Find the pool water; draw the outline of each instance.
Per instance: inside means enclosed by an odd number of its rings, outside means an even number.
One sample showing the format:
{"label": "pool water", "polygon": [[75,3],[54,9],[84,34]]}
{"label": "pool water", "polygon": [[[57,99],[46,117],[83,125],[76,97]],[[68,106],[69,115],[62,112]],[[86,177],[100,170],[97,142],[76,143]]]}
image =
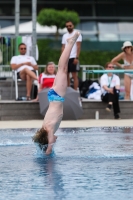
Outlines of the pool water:
{"label": "pool water", "polygon": [[109,128],[75,128],[59,129],[56,134],[58,137],[56,144],[54,146],[54,152],[51,156],[47,157],[37,150],[35,145],[31,138],[37,129],[12,129],[0,130],[0,200],[43,200],[47,199],[52,200],[99,200],[132,200],[133,198],[133,128],[128,127],[123,128],[121,127],[117,128],[115,127]]}

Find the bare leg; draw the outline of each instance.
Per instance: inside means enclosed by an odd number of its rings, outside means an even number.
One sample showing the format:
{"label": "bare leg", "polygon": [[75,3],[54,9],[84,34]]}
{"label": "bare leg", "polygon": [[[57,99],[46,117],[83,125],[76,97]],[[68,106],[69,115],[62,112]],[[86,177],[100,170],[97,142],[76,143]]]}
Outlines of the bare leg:
{"label": "bare leg", "polygon": [[64,50],[59,60],[58,66],[58,70],[54,83],[53,88],[60,96],[64,97],[66,92],[67,86],[67,76],[68,62],[70,54],[71,51],[73,46],[80,34],[79,32],[76,32],[73,37],[69,38],[67,41],[67,45],[66,45]]}
{"label": "bare leg", "polygon": [[78,86],[78,79],[77,72],[72,72],[72,76],[74,80],[74,89],[77,90]]}
{"label": "bare leg", "polygon": [[41,92],[42,88],[42,86],[40,84],[39,86],[36,98],[32,100],[32,102],[36,102],[40,100],[39,99],[38,93]]}
{"label": "bare leg", "polygon": [[30,97],[32,86],[32,78],[28,75],[26,75],[26,83],[27,95],[25,96]]}
{"label": "bare leg", "polygon": [[20,76],[22,80],[25,80],[25,76],[28,75],[35,80],[39,80],[38,79],[35,73],[32,71],[26,68],[24,69],[20,72]]}
{"label": "bare leg", "polygon": [[21,79],[26,81],[26,86],[27,92],[26,96],[29,97],[30,97],[31,93],[32,86],[32,82],[33,80],[37,80],[38,82],[38,78],[34,72],[26,68],[24,69],[20,72],[20,77]]}
{"label": "bare leg", "polygon": [[130,100],[130,90],[131,84],[131,80],[129,76],[125,74],[124,77],[125,93],[125,98],[126,100]]}

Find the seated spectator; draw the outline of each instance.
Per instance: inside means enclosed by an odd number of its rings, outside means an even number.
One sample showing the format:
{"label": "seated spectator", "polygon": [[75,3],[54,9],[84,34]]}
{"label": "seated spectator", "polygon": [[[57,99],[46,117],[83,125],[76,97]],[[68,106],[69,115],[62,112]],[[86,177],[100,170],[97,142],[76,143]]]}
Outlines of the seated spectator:
{"label": "seated spectator", "polygon": [[[107,73],[102,75],[100,81],[101,87],[101,91],[102,93],[101,98],[103,102],[107,102],[108,104],[106,108],[106,111],[110,112],[112,108],[113,105],[114,117],[116,119],[120,119],[119,115],[120,111],[119,104],[119,100],[120,84],[120,78],[116,75],[112,73]],[[105,68],[107,70],[113,70],[114,68],[113,64],[111,62],[107,62],[109,63],[106,63]]]}
{"label": "seated spectator", "polygon": [[[43,73],[40,74],[39,79],[39,86],[38,91],[39,93],[42,89],[47,88],[51,88],[54,82],[54,81],[56,74],[56,70],[54,62],[48,62],[45,69]],[[38,96],[37,94],[36,100],[35,98],[32,102],[35,102],[39,100]]]}
{"label": "seated spectator", "polygon": [[[126,69],[133,69],[133,47],[131,42],[130,41],[126,41],[125,43],[124,41],[122,48],[120,49],[124,50],[114,58],[113,58],[111,62],[119,67]],[[130,100],[130,96],[131,84],[131,78],[133,78],[133,74],[129,73],[125,73],[124,75],[124,79],[125,93],[125,98],[126,100]],[[119,62],[121,59],[124,63],[125,64],[120,64]]]}
{"label": "seated spectator", "polygon": [[16,70],[17,72],[17,78],[20,79],[25,80],[26,82],[26,88],[27,92],[26,94],[27,100],[31,100],[30,96],[31,94],[32,84],[33,80],[36,80],[36,84],[38,83],[38,79],[36,75],[35,70],[38,70],[38,68],[37,64],[35,60],[32,56],[27,56],[26,53],[26,45],[24,43],[20,43],[22,44],[19,44],[18,48],[20,53],[21,54],[17,56],[13,56],[10,63],[11,65],[12,70]]}

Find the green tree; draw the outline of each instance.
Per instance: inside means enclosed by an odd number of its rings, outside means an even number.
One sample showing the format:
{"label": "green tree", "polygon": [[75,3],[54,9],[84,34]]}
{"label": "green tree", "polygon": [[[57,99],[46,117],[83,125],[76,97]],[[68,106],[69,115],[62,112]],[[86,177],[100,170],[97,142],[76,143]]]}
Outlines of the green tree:
{"label": "green tree", "polygon": [[47,25],[47,26],[51,26],[55,25],[56,27],[56,35],[55,33],[56,39],[58,39],[59,33],[59,29],[61,29],[65,28],[65,25],[66,21],[72,21],[75,26],[80,22],[78,14],[74,11],[62,10],[63,11],[52,9],[42,9],[39,13],[37,19],[38,23],[44,26]]}

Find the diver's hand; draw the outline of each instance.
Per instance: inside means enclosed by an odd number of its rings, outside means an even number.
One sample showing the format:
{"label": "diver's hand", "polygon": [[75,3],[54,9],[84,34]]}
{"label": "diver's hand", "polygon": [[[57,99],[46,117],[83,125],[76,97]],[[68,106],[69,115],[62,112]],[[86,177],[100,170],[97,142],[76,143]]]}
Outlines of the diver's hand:
{"label": "diver's hand", "polygon": [[53,135],[53,136],[49,138],[49,142],[48,147],[45,153],[47,155],[51,154],[52,152],[52,148],[54,143],[56,142],[57,136]]}
{"label": "diver's hand", "polygon": [[52,145],[48,145],[48,147],[45,153],[46,155],[50,155],[52,152]]}

